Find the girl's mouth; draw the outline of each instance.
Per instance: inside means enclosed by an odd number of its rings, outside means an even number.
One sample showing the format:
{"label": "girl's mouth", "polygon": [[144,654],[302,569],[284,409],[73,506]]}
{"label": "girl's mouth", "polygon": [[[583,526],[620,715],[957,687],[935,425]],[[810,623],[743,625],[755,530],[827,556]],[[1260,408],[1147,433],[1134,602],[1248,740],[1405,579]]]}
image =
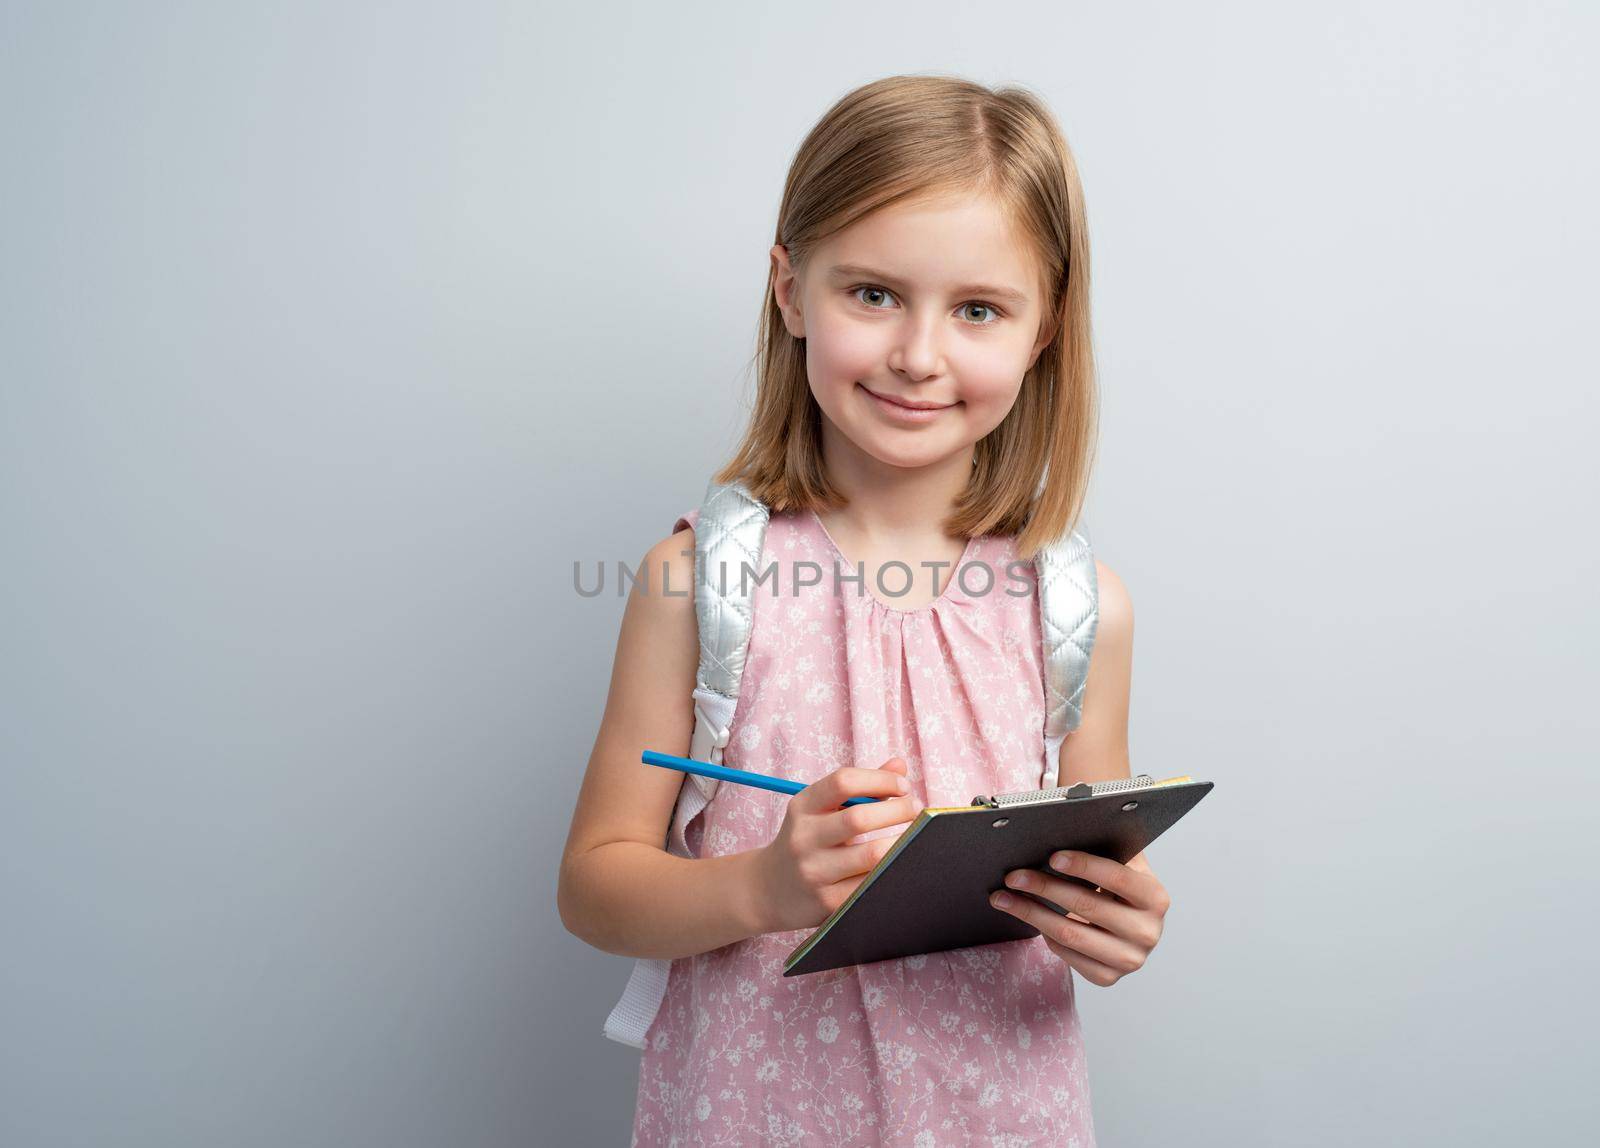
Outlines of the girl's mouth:
{"label": "girl's mouth", "polygon": [[879,410],[883,414],[895,421],[918,424],[934,421],[940,414],[960,404],[954,403],[928,408],[915,408],[906,406],[879,395],[859,383],[857,384]]}

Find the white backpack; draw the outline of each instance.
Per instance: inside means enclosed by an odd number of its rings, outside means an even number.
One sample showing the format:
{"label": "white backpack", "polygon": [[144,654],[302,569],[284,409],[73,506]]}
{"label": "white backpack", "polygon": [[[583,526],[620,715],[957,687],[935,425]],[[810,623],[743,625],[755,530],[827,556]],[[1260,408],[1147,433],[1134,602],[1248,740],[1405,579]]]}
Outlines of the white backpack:
{"label": "white backpack", "polygon": [[[700,647],[699,667],[693,697],[695,721],[688,757],[720,764],[730,736],[753,621],[754,591],[742,571],[758,573],[769,512],[741,483],[711,483],[699,512],[695,529],[695,601]],[[1088,537],[1081,527],[1040,549],[1035,559],[1044,659],[1044,682],[1047,701],[1040,789],[1055,786],[1061,742],[1080,723],[1082,697],[1098,620],[1096,571]],[[605,1037],[641,1049],[667,989],[671,960],[638,959],[622,996],[604,1024]],[[713,797],[721,781],[685,773],[666,839],[668,852],[690,858],[685,836],[687,827]]]}

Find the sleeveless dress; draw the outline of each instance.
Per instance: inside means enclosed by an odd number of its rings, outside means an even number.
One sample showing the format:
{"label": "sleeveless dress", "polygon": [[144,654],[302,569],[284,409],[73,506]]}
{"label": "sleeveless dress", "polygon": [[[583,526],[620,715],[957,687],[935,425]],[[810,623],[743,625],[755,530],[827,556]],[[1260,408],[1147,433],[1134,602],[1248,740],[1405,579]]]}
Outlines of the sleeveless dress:
{"label": "sleeveless dress", "polygon": [[[1032,1145],[1086,1148],[1094,1144],[1088,1077],[1071,970],[1036,937],[783,978],[783,959],[812,929],[764,934],[672,962],[666,996],[646,1034],[637,1089],[632,1145]],[[751,642],[724,764],[810,783],[841,766],[877,767],[894,755],[906,759],[912,792],[928,806],[965,806],[977,795],[1055,785],[1055,769],[1042,776],[1045,707],[1040,628],[1032,563],[1019,564],[1011,536],[972,538],[957,568],[939,571],[943,595],[921,608],[898,610],[879,598],[873,579],[845,582],[862,569],[843,556],[814,512],[772,514],[758,569],[776,564],[778,579],[755,586]],[[695,857],[737,853],[768,844],[782,825],[787,795],[724,782],[684,838]],[[856,842],[901,833],[904,824],[862,834]],[[883,574],[891,591],[905,582],[903,570]],[[680,516],[674,530],[696,525],[698,510]]]}

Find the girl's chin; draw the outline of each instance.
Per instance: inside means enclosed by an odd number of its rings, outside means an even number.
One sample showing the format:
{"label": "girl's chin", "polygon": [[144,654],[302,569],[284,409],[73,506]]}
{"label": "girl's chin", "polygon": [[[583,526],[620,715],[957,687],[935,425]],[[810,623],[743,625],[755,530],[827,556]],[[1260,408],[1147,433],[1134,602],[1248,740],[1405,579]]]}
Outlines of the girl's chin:
{"label": "girl's chin", "polygon": [[955,446],[924,439],[906,441],[905,436],[890,434],[886,436],[877,429],[855,428],[856,433],[849,433],[856,448],[882,464],[907,469],[913,469],[932,465],[941,462],[957,451]]}

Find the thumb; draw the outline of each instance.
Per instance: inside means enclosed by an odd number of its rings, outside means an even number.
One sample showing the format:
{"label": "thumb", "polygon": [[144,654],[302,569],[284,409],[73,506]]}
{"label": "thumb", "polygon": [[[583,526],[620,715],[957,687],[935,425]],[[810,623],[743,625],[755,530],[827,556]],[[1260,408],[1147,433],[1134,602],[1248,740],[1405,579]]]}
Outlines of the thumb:
{"label": "thumb", "polygon": [[908,775],[908,766],[902,757],[894,757],[887,760],[880,768],[898,773],[904,775]]}

